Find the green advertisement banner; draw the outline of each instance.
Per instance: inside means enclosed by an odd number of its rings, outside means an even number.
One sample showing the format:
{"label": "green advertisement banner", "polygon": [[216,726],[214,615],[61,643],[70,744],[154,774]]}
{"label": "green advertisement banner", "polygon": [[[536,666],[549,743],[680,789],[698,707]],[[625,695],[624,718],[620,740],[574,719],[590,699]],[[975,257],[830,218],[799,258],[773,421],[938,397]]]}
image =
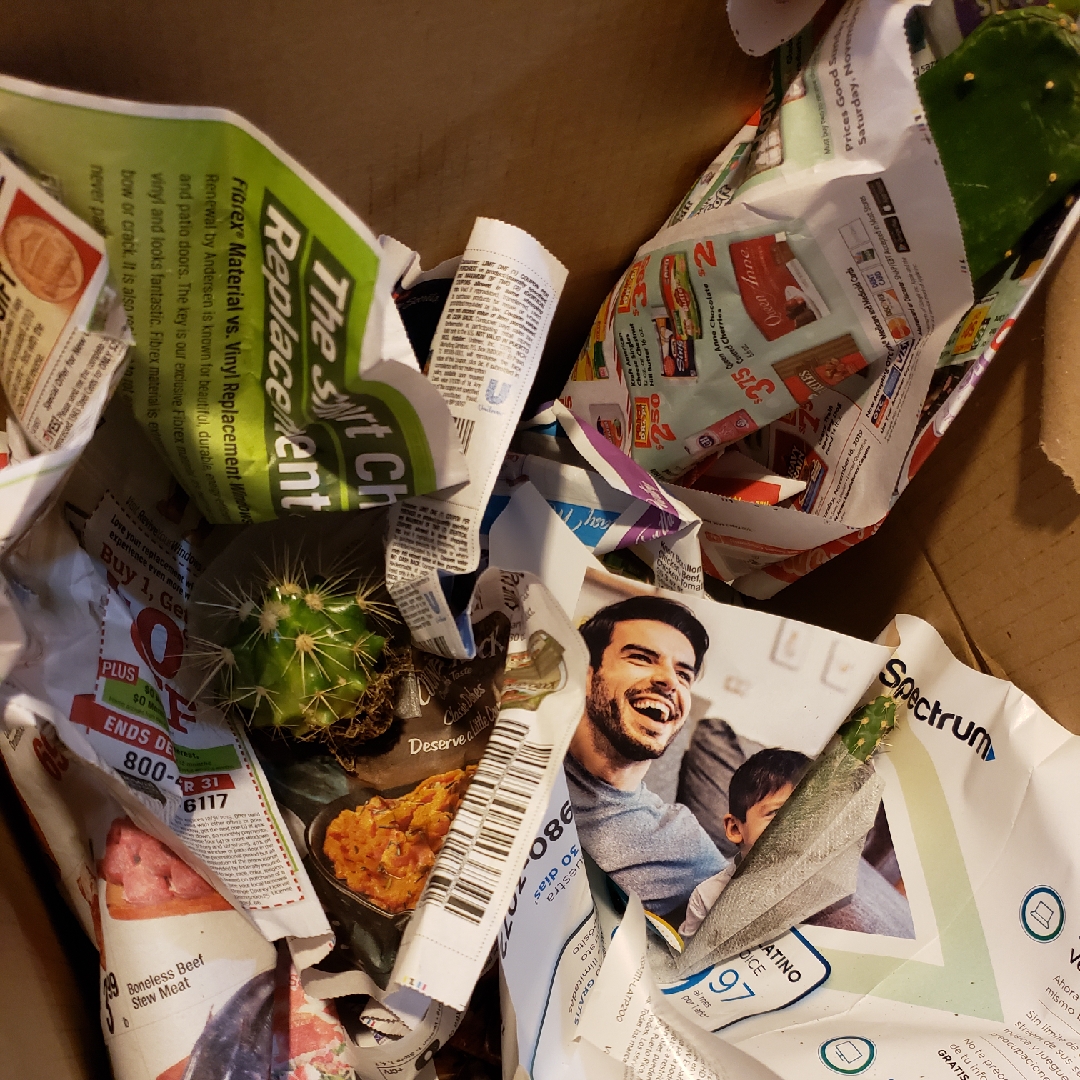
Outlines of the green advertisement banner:
{"label": "green advertisement banner", "polygon": [[391,303],[388,285],[380,286],[380,250],[377,239],[350,211],[244,121],[218,110],[144,106],[57,91],[0,78],[0,148],[15,157],[106,239],[113,286],[118,290],[136,343],[122,389],[158,450],[211,523],[267,520],[283,513],[350,509],[381,505],[446,484],[425,432],[447,427],[448,417],[432,421],[431,411],[446,408],[421,374],[397,363],[391,379],[363,378],[380,359],[384,306]]}

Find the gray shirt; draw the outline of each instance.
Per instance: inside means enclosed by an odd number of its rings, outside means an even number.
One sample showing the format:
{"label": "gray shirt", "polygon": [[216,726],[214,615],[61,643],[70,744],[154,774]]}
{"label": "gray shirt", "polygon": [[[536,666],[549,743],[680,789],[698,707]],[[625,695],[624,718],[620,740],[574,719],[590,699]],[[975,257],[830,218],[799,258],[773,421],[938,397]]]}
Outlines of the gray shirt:
{"label": "gray shirt", "polygon": [[563,763],[580,838],[585,851],[626,891],[638,894],[645,908],[662,916],[685,904],[697,884],[725,869],[727,861],[686,806],[664,802],[641,783],[634,791],[622,791],[591,775],[568,753]]}
{"label": "gray shirt", "polygon": [[911,910],[907,899],[876,869],[864,859],[860,859],[855,893],[808,919],[810,924],[871,934],[913,939],[915,934]]}

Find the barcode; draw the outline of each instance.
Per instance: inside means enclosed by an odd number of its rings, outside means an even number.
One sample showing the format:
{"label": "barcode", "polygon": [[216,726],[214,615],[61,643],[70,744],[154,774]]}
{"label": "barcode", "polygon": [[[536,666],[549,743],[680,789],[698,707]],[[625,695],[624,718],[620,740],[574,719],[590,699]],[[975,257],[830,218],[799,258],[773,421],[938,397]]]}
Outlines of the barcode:
{"label": "barcode", "polygon": [[462,447],[463,452],[468,452],[475,423],[475,420],[462,417],[454,417],[454,423],[457,430]]}
{"label": "barcode", "polygon": [[553,748],[525,742],[528,724],[502,717],[493,729],[483,757],[453,821],[428,882],[425,902],[434,903],[474,924],[479,924],[487,911],[532,796],[542,782]]}

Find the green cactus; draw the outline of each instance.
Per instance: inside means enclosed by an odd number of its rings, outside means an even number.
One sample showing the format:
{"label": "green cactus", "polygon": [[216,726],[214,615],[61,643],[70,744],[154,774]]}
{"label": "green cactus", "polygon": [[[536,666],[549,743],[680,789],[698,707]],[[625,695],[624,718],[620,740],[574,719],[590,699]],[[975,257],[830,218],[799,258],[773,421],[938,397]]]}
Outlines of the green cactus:
{"label": "green cactus", "polygon": [[986,19],[959,46],[920,77],[919,90],[956,207],[972,276],[976,281],[1010,255],[1028,228],[1069,193],[1080,180],[1080,35],[1074,19],[1053,7],[1027,7],[1000,12]]}
{"label": "green cactus", "polygon": [[838,730],[837,735],[850,754],[861,761],[866,762],[882,742],[885,736],[896,726],[896,702],[891,697],[878,696],[874,701],[858,709]]}
{"label": "green cactus", "polygon": [[[251,727],[283,730],[303,739],[343,723],[353,723],[370,687],[387,640],[369,626],[369,619],[386,616],[390,606],[373,599],[370,589],[345,590],[340,582],[329,582],[294,572],[270,577],[259,597],[231,594],[223,606],[233,622],[224,644],[212,647],[218,685],[218,703],[228,711],[239,713]],[[393,720],[392,706],[383,710],[385,716],[362,725],[368,738],[381,733]]]}

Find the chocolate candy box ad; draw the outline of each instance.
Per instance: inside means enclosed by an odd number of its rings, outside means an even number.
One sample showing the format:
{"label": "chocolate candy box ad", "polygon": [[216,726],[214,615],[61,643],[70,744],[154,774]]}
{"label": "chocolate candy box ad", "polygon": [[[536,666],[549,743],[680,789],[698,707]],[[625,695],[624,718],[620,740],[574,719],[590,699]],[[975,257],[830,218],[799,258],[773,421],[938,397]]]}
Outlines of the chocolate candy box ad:
{"label": "chocolate candy box ad", "polygon": [[[398,11],[287,12],[219,46],[249,83],[195,55],[160,11],[133,15],[157,67],[116,65],[116,36],[27,0],[0,75],[0,693],[5,935],[1,1074],[128,1080],[659,1077],[1080,1077],[1077,803],[1075,476],[1073,357],[1080,144],[1080,37],[1073,3],[682,0],[661,15],[555,4],[550,12]],[[266,56],[289,48],[349,58],[305,70],[289,95],[267,73]],[[675,66],[656,42],[682,42]]]}

